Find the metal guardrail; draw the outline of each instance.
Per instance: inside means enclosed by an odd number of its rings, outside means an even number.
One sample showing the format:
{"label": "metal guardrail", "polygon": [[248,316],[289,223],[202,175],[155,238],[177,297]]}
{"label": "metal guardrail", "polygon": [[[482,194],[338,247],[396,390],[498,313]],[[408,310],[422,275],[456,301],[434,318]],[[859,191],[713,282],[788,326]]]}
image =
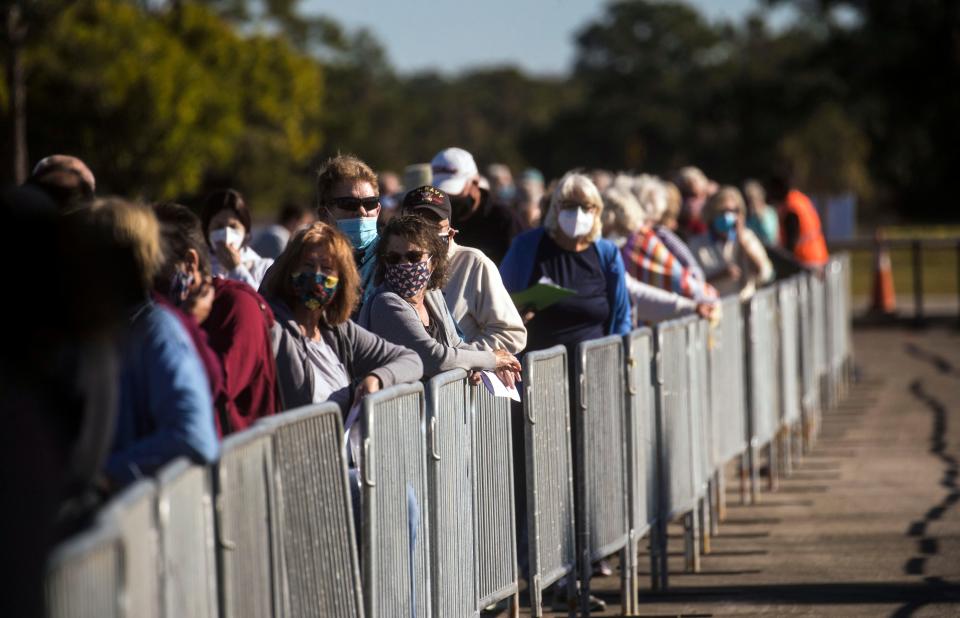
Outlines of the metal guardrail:
{"label": "metal guardrail", "polygon": [[712,333],[712,344],[709,349],[710,367],[710,397],[714,405],[714,431],[718,461],[725,462],[743,453],[747,446],[746,401],[744,355],[744,332],[743,313],[739,299],[734,296],[723,300],[721,306],[721,320]]}
{"label": "metal guardrail", "polygon": [[198,618],[216,618],[218,614],[217,572],[210,472],[208,468],[193,466],[186,458],[180,458],[160,469],[157,475],[158,494],[159,530],[162,561],[163,602],[164,616],[171,618],[186,616]]}
{"label": "metal guardrail", "polygon": [[567,373],[567,355],[564,347],[556,346],[546,350],[525,354],[523,366],[527,517],[531,611],[534,616],[542,616],[543,590],[567,575],[568,598],[573,600],[576,581],[572,575],[576,565],[576,550],[570,414],[570,394]]}
{"label": "metal guardrail", "polygon": [[777,455],[775,441],[780,427],[779,366],[779,335],[777,319],[777,291],[775,287],[769,287],[757,291],[747,304],[746,324],[747,338],[747,366],[748,434],[749,438],[748,461],[751,503],[756,502],[758,494],[759,450],[765,448],[768,452],[769,479],[772,487],[777,475],[776,465]]}
{"label": "metal guardrail", "polygon": [[518,593],[518,575],[516,553],[516,535],[513,456],[510,400],[503,397],[495,397],[482,386],[471,386],[474,498],[476,577],[480,609]]}
{"label": "metal guardrail", "polygon": [[275,611],[275,605],[282,597],[273,593],[280,587],[273,558],[272,541],[276,536],[275,506],[272,495],[273,461],[270,431],[260,426],[228,437],[223,443],[220,460],[214,469],[217,552],[219,564],[219,585],[221,612],[224,618],[271,616]]}
{"label": "metal guardrail", "polygon": [[402,616],[431,617],[431,600],[429,570],[430,542],[428,516],[429,509],[426,464],[423,387],[420,383],[401,385],[366,396],[363,401],[363,455],[360,475],[362,479],[363,531],[361,535],[366,613],[369,618]]}
{"label": "metal guardrail", "polygon": [[120,603],[121,591],[122,552],[119,531],[115,525],[107,521],[81,533],[57,548],[49,558],[45,583],[46,612],[49,618],[118,618],[122,616]]}
{"label": "metal guardrail", "polygon": [[121,600],[123,615],[132,617],[157,618],[161,615],[161,579],[157,515],[156,484],[150,479],[142,479],[124,490],[109,502],[99,515],[98,520],[106,525],[117,527],[123,548],[123,559],[120,574],[123,587]]}
{"label": "metal guardrail", "polygon": [[431,588],[434,614],[438,616],[469,616],[478,614],[475,562],[473,475],[472,470],[472,408],[467,374],[462,368],[437,375],[427,384],[427,464],[430,511]]}
{"label": "metal guardrail", "polygon": [[272,454],[272,489],[274,530],[273,559],[277,575],[275,593],[279,598],[277,605],[281,616],[322,616],[329,615],[357,617],[363,616],[359,566],[355,537],[354,519],[347,477],[341,412],[337,404],[327,403],[300,408],[258,421],[257,427],[261,427],[271,436]]}

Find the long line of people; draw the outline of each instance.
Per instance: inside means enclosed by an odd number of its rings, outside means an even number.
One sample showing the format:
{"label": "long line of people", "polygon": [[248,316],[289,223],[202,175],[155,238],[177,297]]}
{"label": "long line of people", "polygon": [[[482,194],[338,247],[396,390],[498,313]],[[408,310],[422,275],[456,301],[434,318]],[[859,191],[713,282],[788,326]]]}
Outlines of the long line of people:
{"label": "long line of people", "polygon": [[[493,371],[508,386],[518,380],[524,351],[564,344],[572,361],[578,343],[609,334],[625,335],[636,325],[692,313],[716,318],[720,295],[738,294],[745,299],[776,276],[768,253],[777,243],[792,253],[800,267],[816,269],[826,262],[826,250],[813,205],[784,178],[770,182],[771,207],[756,180],[744,185],[748,202],[735,186],[719,186],[694,167],[683,168],[671,182],[649,175],[569,172],[546,189],[539,171],[526,170],[515,188],[507,167],[493,167],[495,186],[489,191],[472,155],[459,147],[437,152],[428,168],[412,165],[405,177],[425,184],[398,191],[398,176],[380,177],[361,159],[343,154],[327,160],[318,172],[316,213],[287,207],[279,223],[255,239],[249,208],[237,190],[217,191],[206,198],[199,216],[185,206],[163,202],[148,206],[116,198],[95,198],[95,177],[81,160],[59,154],[42,160],[25,186],[5,192],[2,203],[8,215],[40,201],[59,214],[61,227],[88,230],[115,259],[97,275],[106,281],[114,306],[102,311],[112,326],[112,363],[103,364],[111,390],[85,395],[110,402],[108,415],[79,412],[69,427],[66,451],[91,447],[79,437],[93,432],[108,433],[110,446],[70,500],[106,495],[181,455],[203,464],[217,460],[219,438],[250,426],[257,419],[308,404],[335,400],[345,417],[364,396],[395,384],[426,379],[454,367],[468,370],[476,384],[479,370]],[[544,282],[573,292],[548,306],[516,305],[512,295]]]}

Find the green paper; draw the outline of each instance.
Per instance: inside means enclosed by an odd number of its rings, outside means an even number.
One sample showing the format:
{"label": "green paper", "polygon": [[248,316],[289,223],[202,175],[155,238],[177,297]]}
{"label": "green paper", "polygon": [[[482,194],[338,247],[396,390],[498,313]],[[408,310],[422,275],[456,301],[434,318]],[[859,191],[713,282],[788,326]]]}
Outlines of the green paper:
{"label": "green paper", "polygon": [[542,283],[538,283],[526,289],[510,295],[518,309],[522,310],[530,308],[536,311],[540,311],[565,298],[576,294],[577,291],[552,284]]}

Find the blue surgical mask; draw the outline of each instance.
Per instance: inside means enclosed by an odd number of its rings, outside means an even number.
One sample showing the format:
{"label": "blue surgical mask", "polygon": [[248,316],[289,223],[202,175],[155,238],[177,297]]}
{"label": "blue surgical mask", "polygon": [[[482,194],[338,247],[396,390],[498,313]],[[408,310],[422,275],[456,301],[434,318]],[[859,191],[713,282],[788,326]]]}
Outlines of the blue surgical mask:
{"label": "blue surgical mask", "polygon": [[738,218],[737,214],[733,212],[726,212],[714,218],[712,223],[714,231],[720,236],[731,238],[735,236]]}
{"label": "blue surgical mask", "polygon": [[378,238],[377,221],[377,217],[358,217],[360,218],[341,219],[336,222],[338,229],[346,235],[347,235],[355,249],[362,251],[368,248]]}

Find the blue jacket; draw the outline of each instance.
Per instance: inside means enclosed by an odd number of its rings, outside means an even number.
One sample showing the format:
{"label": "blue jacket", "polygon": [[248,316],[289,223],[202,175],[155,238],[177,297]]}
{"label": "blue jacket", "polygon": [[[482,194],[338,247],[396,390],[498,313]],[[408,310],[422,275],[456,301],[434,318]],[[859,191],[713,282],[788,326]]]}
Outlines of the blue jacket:
{"label": "blue jacket", "polygon": [[[626,335],[631,331],[631,317],[629,299],[626,287],[624,266],[620,252],[616,245],[604,239],[599,239],[593,243],[599,255],[601,266],[605,272],[608,301],[612,309],[610,319],[607,325],[607,334]],[[545,232],[544,228],[540,227],[518,235],[513,241],[500,266],[500,272],[505,286],[510,293],[527,289],[532,274],[538,249]]]}
{"label": "blue jacket", "polygon": [[214,421],[211,396],[204,368],[188,335],[176,316],[163,307],[148,302],[140,308],[131,321],[130,331],[121,349],[121,370],[118,411],[112,451],[105,470],[112,481],[121,485],[153,472],[166,463],[180,456],[186,456],[199,463],[210,463],[217,459],[219,447]]}

